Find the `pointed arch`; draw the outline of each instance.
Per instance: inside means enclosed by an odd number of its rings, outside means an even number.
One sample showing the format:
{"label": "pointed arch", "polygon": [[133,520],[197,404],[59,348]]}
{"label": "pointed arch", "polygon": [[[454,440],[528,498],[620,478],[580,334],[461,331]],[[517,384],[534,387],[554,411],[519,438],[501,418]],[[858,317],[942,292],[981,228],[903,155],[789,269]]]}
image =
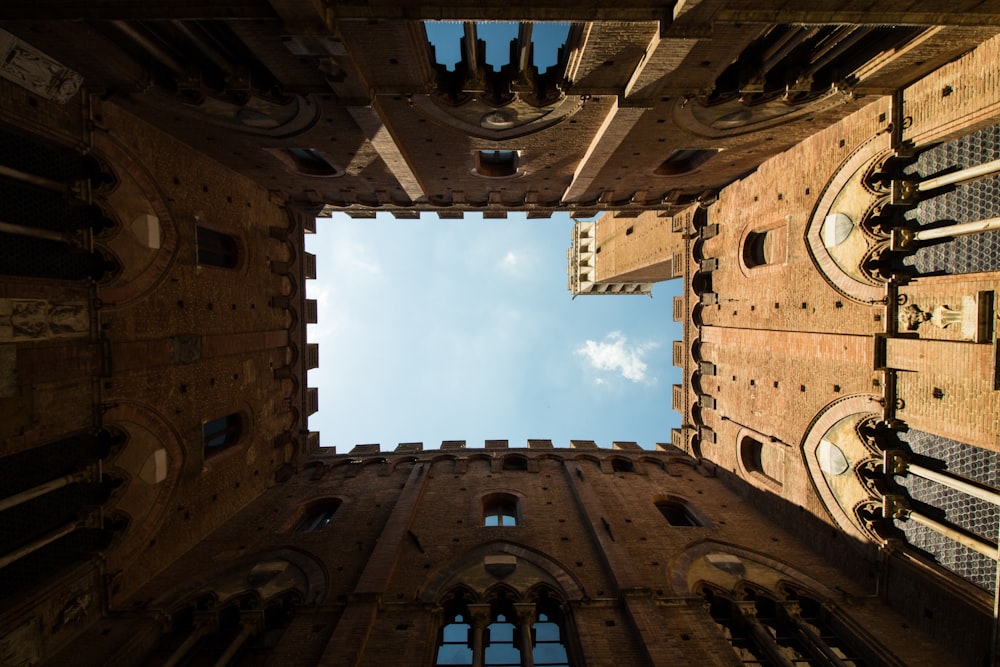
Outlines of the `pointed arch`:
{"label": "pointed arch", "polygon": [[497,554],[513,556],[536,568],[547,575],[550,585],[568,601],[585,599],[587,595],[582,582],[567,568],[557,561],[538,551],[517,543],[505,541],[493,541],[481,545],[463,553],[437,569],[425,582],[417,597],[422,602],[433,603],[441,599],[442,595],[457,585],[462,585],[461,574],[472,568],[481,569],[483,560],[486,556]]}

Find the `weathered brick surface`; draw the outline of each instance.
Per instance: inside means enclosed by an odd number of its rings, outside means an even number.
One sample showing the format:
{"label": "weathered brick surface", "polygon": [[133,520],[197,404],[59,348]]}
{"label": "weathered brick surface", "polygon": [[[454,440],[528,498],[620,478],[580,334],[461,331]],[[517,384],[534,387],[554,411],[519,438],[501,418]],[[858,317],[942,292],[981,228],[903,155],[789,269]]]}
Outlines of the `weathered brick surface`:
{"label": "weathered brick surface", "polygon": [[645,212],[634,218],[619,218],[607,213],[596,224],[596,248],[595,265],[597,282],[657,282],[674,278],[672,263],[674,254],[683,250],[683,241],[680,233],[671,232],[672,219],[652,212]]}
{"label": "weathered brick surface", "polygon": [[[713,478],[702,476],[674,453],[554,450],[517,450],[537,463],[537,472],[495,469],[488,454],[466,452],[464,471],[459,473],[441,451],[424,451],[414,463],[410,455],[320,456],[318,463],[262,495],[135,595],[134,600],[170,599],[174,605],[185,602],[177,591],[197,591],[192,582],[210,583],[230,563],[256,553],[261,558],[288,546],[324,563],[327,591],[316,608],[301,608],[274,650],[295,664],[315,664],[319,642],[330,636],[324,664],[379,665],[390,659],[423,665],[435,652],[438,625],[431,612],[437,599],[425,599],[428,591],[446,595],[450,578],[473,567],[464,582],[478,592],[501,581],[517,587],[523,574],[500,580],[486,574],[476,560],[464,561],[465,555],[512,547],[526,573],[535,553],[566,572],[563,591],[580,590],[569,602],[570,626],[588,664],[732,664],[733,654],[708,616],[681,564],[690,548],[709,539],[776,558],[792,581],[799,577],[844,591],[832,602],[850,616],[858,608],[879,640],[908,665],[957,664],[936,648],[916,641],[910,649],[899,617],[872,599],[857,607],[871,583],[858,572],[841,571],[821,554]],[[499,528],[482,526],[481,498],[494,490],[518,494],[523,525]],[[313,498],[336,497],[344,500],[328,527],[314,533],[292,532],[302,510]],[[710,525],[703,527],[669,527],[653,504],[665,498],[682,499]],[[630,457],[645,474],[603,472],[601,463],[611,456]],[[114,651],[114,645],[90,636],[88,651]],[[393,555],[389,570],[378,564],[380,550]],[[421,479],[417,501],[409,491],[409,480]],[[401,539],[396,516],[410,517]],[[354,593],[365,580],[366,596]],[[305,626],[299,615],[315,620]],[[368,574],[379,571],[377,584]]]}

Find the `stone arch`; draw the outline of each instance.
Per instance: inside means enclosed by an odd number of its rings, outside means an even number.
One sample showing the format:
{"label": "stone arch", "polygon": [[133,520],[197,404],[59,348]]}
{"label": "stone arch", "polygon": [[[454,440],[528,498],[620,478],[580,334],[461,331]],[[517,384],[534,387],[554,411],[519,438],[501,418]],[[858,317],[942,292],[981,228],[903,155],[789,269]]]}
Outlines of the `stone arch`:
{"label": "stone arch", "polygon": [[322,507],[330,507],[334,508],[335,513],[341,513],[344,506],[350,503],[349,497],[339,494],[324,494],[319,496],[313,497],[299,504],[289,515],[281,526],[279,532],[290,532],[297,529],[303,518],[311,512]]}
{"label": "stone arch", "polygon": [[[153,480],[152,488],[160,486],[154,493],[146,493],[136,498],[130,497],[130,488],[124,488],[115,506],[126,507],[133,502],[148,508],[144,516],[137,516],[135,511],[129,513],[131,521],[129,529],[117,548],[109,556],[109,567],[115,568],[118,563],[127,564],[137,558],[158,533],[169,512],[178,483],[188,457],[184,447],[184,440],[174,424],[150,405],[118,399],[104,414],[104,423],[128,433],[129,441],[126,446],[110,463],[126,471],[132,481],[129,486],[137,486],[137,480]],[[139,452],[141,444],[147,440],[149,452]],[[132,488],[131,492],[134,496],[138,488]]]}
{"label": "stone arch", "polygon": [[645,466],[647,466],[647,470],[650,468],[669,474],[667,467],[667,463],[664,459],[648,456],[641,456],[637,459]]}
{"label": "stone arch", "polygon": [[721,104],[704,104],[700,101],[690,102],[685,97],[678,97],[673,106],[672,115],[675,123],[681,128],[698,136],[710,138],[732,137],[769,130],[773,130],[779,126],[797,121],[809,116],[843,104],[843,96],[833,89],[826,93],[803,104],[782,106],[774,103],[761,105],[750,111],[741,103],[736,100]]}
{"label": "stone arch", "polygon": [[698,527],[703,527],[714,528],[715,524],[703,511],[696,502],[687,496],[671,493],[663,493],[653,496],[651,499],[652,504],[657,507],[661,504],[669,504],[677,506],[681,508],[690,515]]}
{"label": "stone arch", "polygon": [[[483,592],[494,583],[477,573],[483,569],[483,558],[492,555],[507,555],[525,563],[544,575],[538,579],[546,581],[568,601],[587,599],[587,595],[582,583],[561,563],[540,552],[520,544],[504,541],[496,541],[481,545],[457,556],[448,563],[440,567],[426,580],[417,597],[421,601],[427,603],[436,603],[445,595],[459,585],[471,586],[468,582],[468,575],[475,573],[474,580],[489,582],[482,587]],[[526,589],[526,591],[540,582],[533,581]],[[481,593],[473,590],[475,597],[481,597]]]}
{"label": "stone arch", "polygon": [[527,456],[521,453],[513,453],[502,456],[502,469],[512,471],[527,471],[529,468],[529,460]]}
{"label": "stone arch", "polygon": [[392,465],[392,470],[395,471],[399,468],[405,465],[409,465],[411,467],[420,461],[419,457],[413,456],[407,457],[401,457],[395,460]]}
{"label": "stone arch", "polygon": [[520,591],[514,587],[502,581],[491,584],[483,593],[481,598],[485,601],[491,601],[499,598],[504,597],[513,602],[519,601],[523,598]]}
{"label": "stone arch", "polygon": [[784,270],[791,250],[788,245],[794,240],[789,233],[789,223],[787,218],[779,221],[762,224],[750,224],[743,229],[740,236],[738,257],[740,270],[747,278],[758,278],[764,274]]}
{"label": "stone arch", "polygon": [[[884,285],[864,276],[860,264],[872,254],[865,249],[877,245],[879,239],[861,224],[887,199],[888,193],[879,193],[871,184],[870,173],[891,154],[889,134],[880,134],[860,145],[835,171],[817,200],[804,231],[806,249],[818,272],[834,290],[855,301],[866,304],[879,303],[884,299]],[[847,270],[838,262],[824,238],[824,228],[827,224],[827,217],[843,212],[854,226],[853,234],[858,240],[859,249],[855,270]]]}
{"label": "stone arch", "polygon": [[[245,556],[230,566],[199,575],[163,595],[150,605],[164,609],[175,610],[204,595],[211,594],[218,605],[228,599],[242,595],[251,588],[260,599],[265,600],[281,595],[288,589],[284,584],[293,582],[301,595],[302,604],[316,604],[322,601],[328,590],[329,574],[324,564],[306,551],[288,546],[269,551],[264,551]],[[261,584],[253,582],[263,578],[250,576],[260,563],[283,562],[294,568],[284,580],[276,582],[272,579]]]}
{"label": "stone arch", "polygon": [[738,432],[734,443],[736,448],[735,457],[741,476],[755,486],[769,492],[780,494],[784,484],[784,460],[787,453],[782,445],[774,444],[769,437],[743,426]]}
{"label": "stone arch", "polygon": [[[673,559],[668,574],[669,584],[674,595],[687,595],[693,593],[700,584],[711,583],[723,590],[733,590],[744,582],[751,582],[756,586],[793,582],[827,599],[835,599],[842,596],[836,590],[785,562],[755,551],[730,543],[714,540],[704,540],[693,543]],[[768,573],[766,580],[760,580],[759,573]]]}
{"label": "stone arch", "polygon": [[176,106],[175,110],[199,125],[209,123],[228,130],[250,136],[289,139],[307,132],[322,119],[322,105],[315,95],[290,95],[278,100],[255,91],[248,94],[243,102],[236,102],[227,97],[211,96],[209,104],[204,103],[208,97]]}
{"label": "stone arch", "polygon": [[602,466],[601,458],[595,455],[589,454],[578,454],[572,457],[572,459],[578,462],[584,462],[593,463],[600,470]]}
{"label": "stone arch", "polygon": [[[817,413],[804,433],[800,449],[812,485],[830,516],[844,532],[864,543],[872,538],[858,523],[858,518],[855,512],[845,507],[843,492],[836,491],[827,480],[818,453],[821,444],[829,432],[842,421],[853,416],[859,417],[882,414],[882,407],[875,395],[855,395],[841,398],[828,404]],[[863,486],[855,473],[859,495]],[[855,466],[861,462],[855,461]]]}
{"label": "stone arch", "polygon": [[[99,132],[92,134],[95,154],[115,166],[120,178],[127,178],[139,191],[150,208],[148,216],[156,221],[151,229],[144,223],[153,221],[120,221],[124,224],[142,223],[150,236],[155,234],[158,247],[142,268],[136,269],[134,275],[128,266],[124,266],[121,277],[101,289],[101,298],[105,307],[111,308],[129,303],[143,297],[157,287],[165,278],[168,271],[176,261],[179,249],[179,237],[176,224],[166,203],[167,199],[160,189],[155,178],[146,168],[142,160],[119,142],[109,133]],[[106,209],[114,210],[113,198],[123,195],[123,184],[119,184],[112,192],[104,193]],[[117,234],[106,242],[113,244],[124,234]]]}
{"label": "stone arch", "polygon": [[632,459],[624,456],[614,455],[608,458],[611,472],[634,473],[639,472],[639,468]]}
{"label": "stone arch", "polygon": [[454,474],[458,457],[452,454],[439,454],[432,457],[428,462],[428,476],[433,476],[439,474]]}

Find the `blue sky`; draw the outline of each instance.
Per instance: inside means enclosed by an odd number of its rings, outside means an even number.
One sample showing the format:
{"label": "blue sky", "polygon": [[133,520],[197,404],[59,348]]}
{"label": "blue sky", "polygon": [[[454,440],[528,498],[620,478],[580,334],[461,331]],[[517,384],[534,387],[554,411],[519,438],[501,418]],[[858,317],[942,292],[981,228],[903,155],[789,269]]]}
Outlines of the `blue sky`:
{"label": "blue sky", "polygon": [[466,440],[469,447],[481,447],[485,439],[508,439],[511,446],[524,446],[528,438],[552,439],[556,446],[568,446],[569,439],[588,439],[608,448],[613,440],[632,440],[647,448],[669,441],[670,428],[679,425],[679,415],[670,409],[671,385],[680,381],[679,370],[671,365],[671,342],[681,336],[679,325],[672,321],[672,297],[680,292],[679,280],[654,286],[654,296],[581,296],[573,301],[566,287],[566,256],[573,221],[564,213],[547,220],[526,220],[523,214],[511,214],[507,220],[483,220],[477,213],[460,220],[440,220],[429,214],[418,220],[397,220],[381,212],[376,220],[353,220],[342,214],[318,221],[318,233],[307,237],[307,249],[318,256],[318,279],[307,283],[307,295],[319,301],[319,324],[309,326],[309,341],[320,344],[320,368],[310,371],[309,383],[320,391],[320,411],[309,419],[309,428],[321,432],[321,443],[346,453],[354,444],[379,442],[387,450],[402,442],[424,441],[425,448],[437,448],[442,440]]}
{"label": "blue sky", "polygon": [[[477,22],[476,27],[477,37],[486,42],[486,50],[485,61],[497,71],[510,60],[510,41],[518,37],[519,23],[515,22],[495,21],[497,22]],[[424,25],[429,41],[435,47],[436,61],[452,72],[456,63],[461,60],[460,41],[464,33],[463,22],[457,21],[425,21]],[[541,73],[557,62],[558,50],[566,41],[570,24],[565,22],[533,22],[531,40],[534,45],[534,63]]]}

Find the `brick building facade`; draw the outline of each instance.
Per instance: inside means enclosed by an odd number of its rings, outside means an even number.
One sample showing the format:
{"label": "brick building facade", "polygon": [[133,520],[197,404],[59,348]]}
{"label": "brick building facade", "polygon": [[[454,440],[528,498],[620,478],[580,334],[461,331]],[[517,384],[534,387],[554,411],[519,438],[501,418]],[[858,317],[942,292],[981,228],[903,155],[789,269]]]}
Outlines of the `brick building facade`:
{"label": "brick building facade", "polygon": [[[990,663],[998,448],[996,305],[998,231],[925,242],[920,232],[997,216],[995,175],[919,193],[919,181],[996,160],[1000,98],[995,70],[1000,4],[979,1],[944,15],[931,1],[873,9],[862,3],[680,2],[671,9],[629,0],[604,9],[554,0],[481,7],[469,3],[143,2],[68,3],[12,0],[0,12],[0,512],[0,664],[102,665],[665,664],[978,665]],[[320,360],[304,333],[317,308],[303,293],[317,266],[302,237],[321,213],[461,216],[470,210],[498,218],[515,209],[539,218],[567,208],[580,217],[608,211],[576,238],[570,269],[573,293],[647,292],[654,281],[680,277],[686,286],[673,311],[685,329],[673,355],[685,378],[673,395],[684,424],[654,453],[623,443],[529,441],[528,447],[402,444],[389,453],[367,444],[345,454],[321,450],[306,421],[318,401],[305,376]],[[522,20],[505,66],[486,65],[477,20]],[[544,70],[533,62],[532,21],[566,26],[556,64]],[[439,63],[428,20],[460,20],[460,61]]]}

